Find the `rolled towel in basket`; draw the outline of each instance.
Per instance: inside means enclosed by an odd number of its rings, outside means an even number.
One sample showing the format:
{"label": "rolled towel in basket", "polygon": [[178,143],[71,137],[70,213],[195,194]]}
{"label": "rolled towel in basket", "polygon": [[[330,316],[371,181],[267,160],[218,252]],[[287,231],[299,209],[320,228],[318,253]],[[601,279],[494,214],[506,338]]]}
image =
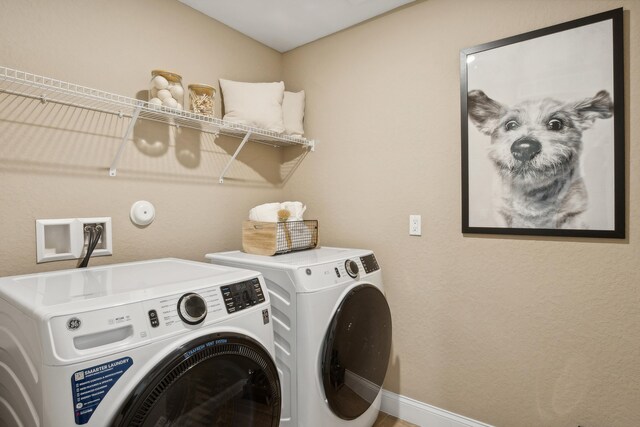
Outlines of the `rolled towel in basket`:
{"label": "rolled towel in basket", "polygon": [[307,207],[302,202],[296,201],[287,201],[281,203],[280,209],[287,209],[290,214],[288,221],[303,221],[303,215]]}
{"label": "rolled towel in basket", "polygon": [[290,214],[287,221],[303,221],[303,214],[307,207],[302,202],[294,201],[286,201],[288,202],[276,203],[268,203],[257,206],[253,208],[249,211],[249,220],[261,222],[278,222],[278,211],[282,209],[288,210]]}
{"label": "rolled towel in basket", "polygon": [[266,203],[252,208],[249,212],[249,218],[251,221],[266,222],[278,222],[278,212],[281,208],[281,203]]}

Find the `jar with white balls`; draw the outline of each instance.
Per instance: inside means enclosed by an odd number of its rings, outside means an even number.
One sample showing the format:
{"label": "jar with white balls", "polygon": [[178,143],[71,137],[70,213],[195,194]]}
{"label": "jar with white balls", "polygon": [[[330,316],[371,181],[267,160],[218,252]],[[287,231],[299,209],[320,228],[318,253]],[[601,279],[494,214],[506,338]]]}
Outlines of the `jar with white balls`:
{"label": "jar with white balls", "polygon": [[182,77],[174,73],[161,70],[153,70],[149,90],[149,103],[151,108],[156,108],[167,107],[173,109],[182,110],[184,102],[184,89],[182,83]]}

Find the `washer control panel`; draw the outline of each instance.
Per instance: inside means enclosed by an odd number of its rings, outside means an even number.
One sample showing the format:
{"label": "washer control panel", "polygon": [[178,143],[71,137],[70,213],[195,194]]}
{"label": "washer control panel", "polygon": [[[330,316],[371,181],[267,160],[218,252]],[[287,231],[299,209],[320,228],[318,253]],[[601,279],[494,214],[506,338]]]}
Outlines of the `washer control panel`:
{"label": "washer control panel", "polygon": [[48,321],[51,334],[51,348],[47,351],[49,363],[57,363],[91,355],[97,355],[123,344],[132,345],[149,339],[163,337],[190,330],[224,319],[232,313],[266,302],[268,297],[263,291],[259,277],[251,277],[243,281],[224,285],[216,285],[198,288],[191,292],[181,292],[141,301],[83,312],[54,316]]}
{"label": "washer control panel", "polygon": [[207,304],[204,298],[198,294],[191,292],[183,295],[179,300],[177,306],[177,312],[182,321],[190,325],[195,325],[203,322],[207,314]]}
{"label": "washer control panel", "polygon": [[250,280],[223,286],[220,288],[224,301],[227,312],[230,314],[265,301],[265,297],[258,278],[255,278]]}
{"label": "washer control panel", "polygon": [[345,261],[345,269],[348,275],[352,278],[357,278],[357,277],[359,273],[359,269],[358,264],[353,260],[349,259]]}
{"label": "washer control panel", "polygon": [[154,309],[152,309],[148,311],[148,315],[150,323],[153,328],[159,327],[160,325],[160,323],[158,318],[157,311]]}
{"label": "washer control panel", "polygon": [[180,330],[185,326],[191,326],[219,318],[223,312],[219,287],[211,287],[198,290],[197,293],[191,292],[176,294],[145,302],[147,308],[148,320],[151,327],[166,330],[169,328],[176,330]]}
{"label": "washer control panel", "polygon": [[367,274],[380,269],[374,254],[372,252],[371,254],[364,256],[360,257],[361,262],[363,266],[364,270]]}

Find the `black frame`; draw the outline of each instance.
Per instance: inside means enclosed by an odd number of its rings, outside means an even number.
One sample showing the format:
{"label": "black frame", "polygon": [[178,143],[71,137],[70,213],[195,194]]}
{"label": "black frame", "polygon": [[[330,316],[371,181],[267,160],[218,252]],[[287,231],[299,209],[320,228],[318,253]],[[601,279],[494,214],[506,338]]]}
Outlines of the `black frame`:
{"label": "black frame", "polygon": [[[619,8],[579,19],[461,50],[460,57],[461,90],[462,172],[462,233],[549,236],[615,238],[625,238],[626,233],[625,222],[626,211],[625,196],[625,134],[624,111],[623,8]],[[614,207],[614,230],[579,229],[523,228],[497,227],[481,227],[469,225],[469,133],[468,90],[479,89],[468,87],[468,68],[467,60],[470,55],[565,31],[611,19],[613,34],[612,41],[613,95],[613,140]]]}

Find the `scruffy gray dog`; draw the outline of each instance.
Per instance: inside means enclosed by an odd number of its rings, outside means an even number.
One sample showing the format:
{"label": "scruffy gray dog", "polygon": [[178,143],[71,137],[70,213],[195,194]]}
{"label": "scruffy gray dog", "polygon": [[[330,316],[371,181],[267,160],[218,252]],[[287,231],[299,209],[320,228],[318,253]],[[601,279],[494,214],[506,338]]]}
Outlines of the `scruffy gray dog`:
{"label": "scruffy gray dog", "polygon": [[592,98],[568,103],[549,98],[525,101],[513,106],[504,105],[490,98],[481,90],[473,90],[468,93],[468,114],[474,124],[483,133],[492,137],[488,155],[501,178],[502,191],[496,205],[498,216],[503,226],[516,228],[579,229],[587,228],[580,216],[586,211],[588,202],[586,189],[579,170],[579,159],[582,148],[582,133],[590,127],[596,119],[613,117],[613,103],[608,91],[600,91]]}

